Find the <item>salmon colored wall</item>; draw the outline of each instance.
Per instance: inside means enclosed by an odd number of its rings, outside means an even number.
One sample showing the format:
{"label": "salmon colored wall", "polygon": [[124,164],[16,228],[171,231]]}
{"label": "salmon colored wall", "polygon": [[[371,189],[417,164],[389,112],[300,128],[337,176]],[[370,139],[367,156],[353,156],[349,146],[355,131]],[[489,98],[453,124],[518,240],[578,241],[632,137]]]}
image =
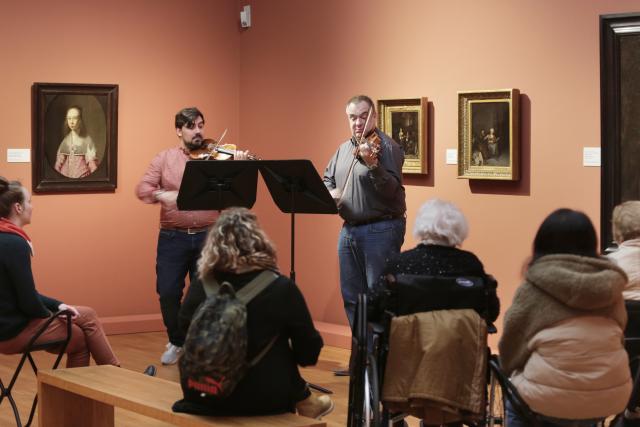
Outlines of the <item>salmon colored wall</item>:
{"label": "salmon colored wall", "polygon": [[[436,197],[452,200],[467,214],[471,233],[463,248],[475,252],[500,282],[499,293],[505,310],[509,305],[536,230],[545,215],[562,206],[583,210],[599,225],[599,168],[582,167],[582,148],[600,146],[599,71],[599,14],[639,11],[639,1],[529,0],[426,0],[325,0],[321,1],[253,0],[240,3],[252,5],[253,26],[241,35],[240,117],[243,143],[274,158],[309,158],[321,173],[339,143],[350,137],[343,104],[353,94],[364,93],[375,99],[429,97],[430,174],[425,177],[413,177],[405,181],[408,209],[408,231],[404,249],[415,246],[411,231],[416,210],[427,198]],[[456,166],[445,164],[445,151],[457,147],[457,91],[512,88],[521,90],[522,179],[518,182],[458,181]],[[301,215],[298,221],[296,272],[315,319],[334,324],[346,324],[339,293],[336,242],[341,222],[337,216]],[[289,231],[285,216],[277,211],[264,194],[256,207],[281,250],[283,266],[288,269]]]}
{"label": "salmon colored wall", "polygon": [[[118,190],[112,194],[34,195],[34,222],[27,230],[35,241],[34,269],[40,291],[71,303],[94,306],[113,332],[159,328],[154,268],[158,207],[139,203],[132,191],[155,153],[176,143],[172,115],[182,106],[198,105],[206,115],[208,135],[215,136],[228,126],[228,142],[237,142],[268,159],[309,158],[321,173],[339,143],[349,136],[343,104],[352,94],[365,93],[376,99],[429,97],[430,174],[405,180],[409,218],[405,249],[416,245],[410,234],[415,212],[424,199],[439,197],[455,201],[467,215],[472,231],[463,248],[476,252],[499,281],[503,306],[508,307],[536,228],[545,215],[561,205],[584,210],[599,224],[599,168],[581,167],[582,147],[600,146],[598,18],[599,14],[639,11],[638,1],[468,0],[289,0],[79,1],[53,2],[38,0],[4,4],[0,40],[3,64],[0,70],[4,102],[0,103],[0,120],[6,136],[0,143],[0,175],[20,179],[30,188],[31,164],[6,163],[6,148],[30,148],[30,87],[33,82],[116,83],[120,88],[119,115]],[[515,87],[521,90],[522,180],[514,183],[456,180],[457,166],[445,165],[445,150],[457,147],[457,91],[506,88]],[[296,219],[296,273],[315,320],[340,343],[346,329],[338,285],[336,239],[341,223],[337,216],[299,215]],[[279,248],[282,271],[289,272],[289,216],[278,212],[261,183],[255,209]],[[252,4],[253,27],[241,31],[237,14],[243,4]]]}
{"label": "salmon colored wall", "polygon": [[119,84],[118,189],[111,194],[34,195],[33,224],[26,229],[34,240],[36,257],[32,258],[37,286],[41,292],[69,303],[94,306],[111,332],[160,328],[159,308],[155,291],[155,247],[157,239],[159,207],[140,203],[134,196],[134,188],[155,153],[178,143],[173,126],[174,115],[182,107],[196,105],[205,113],[209,134],[214,135],[229,127],[228,140],[237,140],[239,133],[239,23],[236,3],[227,0],[135,1],[60,1],[38,0],[26,2],[3,2],[0,35],[2,98],[0,105],[0,124],[6,136],[0,140],[0,175],[21,181],[31,189],[31,163],[6,163],[6,148],[29,148],[31,144],[31,84],[36,82]]}

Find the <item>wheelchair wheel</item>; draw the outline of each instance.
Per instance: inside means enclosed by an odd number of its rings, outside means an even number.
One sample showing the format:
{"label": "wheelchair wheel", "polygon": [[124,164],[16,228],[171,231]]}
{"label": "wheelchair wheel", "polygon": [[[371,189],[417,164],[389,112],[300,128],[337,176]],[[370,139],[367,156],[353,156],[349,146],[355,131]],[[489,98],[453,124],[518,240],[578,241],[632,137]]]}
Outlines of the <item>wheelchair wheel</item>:
{"label": "wheelchair wheel", "polygon": [[367,355],[366,372],[364,377],[365,383],[365,388],[363,398],[363,425],[366,426],[376,427],[380,426],[380,420],[381,412],[379,394],[379,386],[377,364],[375,357],[371,354]]}
{"label": "wheelchair wheel", "polygon": [[506,417],[504,405],[504,400],[501,387],[493,371],[490,369],[487,396],[487,410],[485,420],[485,427],[492,427],[497,425],[504,426],[506,425]]}

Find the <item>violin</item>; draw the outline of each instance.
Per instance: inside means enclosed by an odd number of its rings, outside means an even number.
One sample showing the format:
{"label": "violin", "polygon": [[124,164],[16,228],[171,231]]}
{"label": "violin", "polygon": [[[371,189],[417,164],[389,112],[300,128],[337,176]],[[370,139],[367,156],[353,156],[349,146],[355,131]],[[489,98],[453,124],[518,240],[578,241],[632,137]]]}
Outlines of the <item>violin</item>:
{"label": "violin", "polygon": [[[354,141],[356,145],[354,152],[354,156],[360,156],[360,148],[363,144],[367,146],[371,152],[373,157],[377,158],[381,150],[381,140],[380,136],[376,133],[374,127],[367,136],[362,136],[358,138],[354,136]],[[367,118],[365,122],[364,129],[366,129],[369,121],[371,117],[373,109],[370,107]]]}
{"label": "violin", "polygon": [[[221,144],[222,136],[218,141],[211,139],[204,139],[201,148],[194,150],[189,153],[190,158],[196,160],[226,160],[231,159],[235,156],[237,149],[235,144]],[[248,152],[247,157],[250,160],[260,160],[260,158]]]}
{"label": "violin", "polygon": [[369,149],[374,157],[378,157],[381,150],[381,145],[382,141],[379,135],[373,129],[368,136],[360,139],[359,147],[358,145],[357,149],[359,154],[360,149],[360,145],[365,144]]}

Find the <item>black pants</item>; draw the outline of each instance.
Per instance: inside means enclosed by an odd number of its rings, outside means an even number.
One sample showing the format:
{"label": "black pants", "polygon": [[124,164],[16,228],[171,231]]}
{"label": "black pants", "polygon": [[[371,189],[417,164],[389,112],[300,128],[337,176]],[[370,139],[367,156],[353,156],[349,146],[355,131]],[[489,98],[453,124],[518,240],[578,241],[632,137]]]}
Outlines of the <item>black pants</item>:
{"label": "black pants", "polygon": [[[625,304],[628,317],[628,321],[624,333],[626,341],[625,340],[625,345],[631,364],[632,377],[634,378],[638,370],[638,366],[640,365],[640,301],[625,300]],[[629,340],[635,338],[638,342],[634,340]]]}

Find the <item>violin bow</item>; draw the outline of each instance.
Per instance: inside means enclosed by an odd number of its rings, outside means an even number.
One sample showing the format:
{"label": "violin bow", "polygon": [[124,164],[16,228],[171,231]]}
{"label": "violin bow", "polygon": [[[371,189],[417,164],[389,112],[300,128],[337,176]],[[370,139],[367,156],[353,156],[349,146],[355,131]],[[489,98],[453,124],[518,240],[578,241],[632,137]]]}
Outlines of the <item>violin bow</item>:
{"label": "violin bow", "polygon": [[373,108],[371,105],[369,108],[367,119],[366,119],[362,134],[361,135],[359,143],[362,144],[364,139],[366,139],[365,136],[366,129],[372,114]]}
{"label": "violin bow", "polygon": [[228,128],[225,128],[225,129],[222,134],[219,138],[216,143],[216,146],[212,149],[208,155],[205,159],[205,160],[209,160],[211,156],[212,156],[214,152],[216,147],[219,145],[226,135]]}

